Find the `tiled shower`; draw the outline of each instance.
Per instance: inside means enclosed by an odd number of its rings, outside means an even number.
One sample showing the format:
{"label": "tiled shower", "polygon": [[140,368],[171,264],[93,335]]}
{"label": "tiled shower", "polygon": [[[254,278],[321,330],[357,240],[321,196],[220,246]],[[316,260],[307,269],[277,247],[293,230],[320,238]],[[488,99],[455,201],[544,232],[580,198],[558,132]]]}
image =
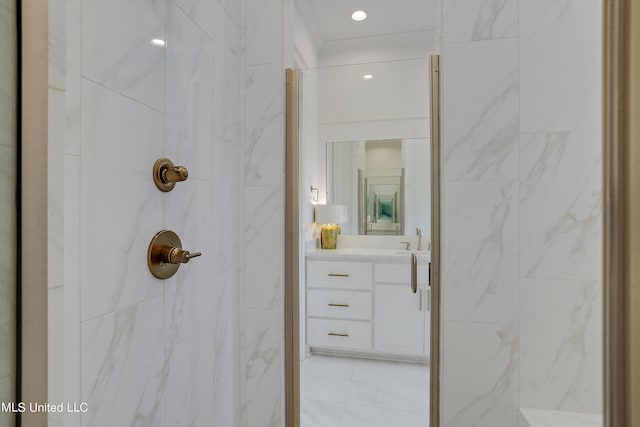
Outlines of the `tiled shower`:
{"label": "tiled shower", "polygon": [[[49,400],[89,402],[89,414],[50,414],[50,426],[128,425],[141,420],[150,425],[282,426],[283,332],[284,68],[292,65],[293,0],[112,0],[49,0]],[[517,425],[520,407],[595,413],[601,411],[600,248],[601,235],[600,134],[601,3],[595,0],[581,2],[518,0],[468,2],[441,0],[441,44],[443,70],[444,366],[444,426],[486,425],[510,427]],[[151,236],[165,228],[178,232],[187,249],[204,253],[165,282],[149,276],[145,256]],[[166,194],[153,186],[150,169],[160,156],[189,168],[190,178]],[[0,387],[7,368],[0,364]],[[0,150],[11,151],[10,145],[0,142]]]}

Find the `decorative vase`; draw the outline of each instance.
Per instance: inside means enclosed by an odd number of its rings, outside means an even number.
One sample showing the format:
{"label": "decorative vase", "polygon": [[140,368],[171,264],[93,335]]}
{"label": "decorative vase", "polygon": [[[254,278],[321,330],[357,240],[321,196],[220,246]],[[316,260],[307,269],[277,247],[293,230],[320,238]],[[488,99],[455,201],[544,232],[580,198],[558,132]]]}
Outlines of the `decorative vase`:
{"label": "decorative vase", "polygon": [[321,249],[336,249],[337,243],[337,237],[340,230],[340,226],[332,224],[328,224],[321,229]]}

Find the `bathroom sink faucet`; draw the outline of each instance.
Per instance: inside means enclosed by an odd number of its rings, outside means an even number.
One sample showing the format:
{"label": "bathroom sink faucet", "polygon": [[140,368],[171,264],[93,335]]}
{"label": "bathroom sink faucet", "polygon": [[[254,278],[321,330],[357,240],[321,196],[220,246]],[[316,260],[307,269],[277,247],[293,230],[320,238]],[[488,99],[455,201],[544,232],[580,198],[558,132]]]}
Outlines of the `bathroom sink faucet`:
{"label": "bathroom sink faucet", "polygon": [[418,243],[417,250],[420,251],[422,250],[422,231],[420,228],[416,228],[416,234],[418,237]]}
{"label": "bathroom sink faucet", "polygon": [[409,242],[404,241],[399,243],[405,244],[405,250],[409,251],[410,249],[410,247],[411,243]]}

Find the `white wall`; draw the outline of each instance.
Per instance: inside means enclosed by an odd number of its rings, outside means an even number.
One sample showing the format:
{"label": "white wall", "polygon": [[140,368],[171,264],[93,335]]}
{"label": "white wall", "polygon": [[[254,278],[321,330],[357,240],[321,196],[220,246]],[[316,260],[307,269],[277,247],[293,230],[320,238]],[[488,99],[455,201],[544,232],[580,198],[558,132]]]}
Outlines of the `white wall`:
{"label": "white wall", "polygon": [[[50,349],[62,347],[62,362],[50,355],[50,373],[61,373],[62,387],[50,377],[50,399],[89,403],[89,412],[53,420],[52,425],[127,425],[138,423],[153,425],[235,425],[238,421],[238,345],[237,305],[239,210],[243,192],[236,173],[242,163],[241,34],[240,2],[146,0],[141,2],[74,0],[50,3],[55,24],[49,56],[58,77],[50,117],[50,153],[63,159],[49,165],[64,165],[63,172],[63,223],[49,229],[63,236],[55,253],[65,255],[61,273],[60,294],[50,294]],[[182,267],[176,276],[163,282],[152,277],[146,265],[146,252],[151,237],[164,227],[178,232],[186,249],[203,251],[203,256]],[[177,185],[173,193],[161,193],[153,184],[150,171],[156,159],[165,155],[189,168],[189,180]],[[166,40],[166,49],[150,44],[152,37]]]}
{"label": "white wall", "polygon": [[601,1],[508,0],[497,7],[490,0],[468,4],[451,0],[443,0],[443,274],[443,417],[445,426],[473,426],[510,427],[517,425],[519,406],[586,412],[602,412],[601,285],[601,81]]}
{"label": "white wall", "polygon": [[410,235],[414,235],[416,228],[420,228],[423,236],[423,249],[427,249],[430,239],[431,229],[431,156],[429,139],[407,139],[403,140],[403,160],[405,167],[405,234]]}

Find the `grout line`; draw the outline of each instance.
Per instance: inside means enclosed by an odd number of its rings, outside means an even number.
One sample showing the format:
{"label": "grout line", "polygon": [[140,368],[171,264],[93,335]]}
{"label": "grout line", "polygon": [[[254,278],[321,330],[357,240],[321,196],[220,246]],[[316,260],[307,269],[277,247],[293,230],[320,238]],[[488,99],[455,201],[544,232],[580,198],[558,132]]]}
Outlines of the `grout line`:
{"label": "grout line", "polygon": [[143,303],[150,302],[156,299],[164,297],[164,291],[149,298],[133,302],[124,306],[115,309],[81,321],[81,326],[87,324],[92,321],[104,318],[108,316],[111,316],[117,313],[130,309],[139,305]]}
{"label": "grout line", "polygon": [[[116,94],[136,103],[149,109],[153,111],[161,114],[165,114],[165,112],[160,110],[134,98],[130,96],[118,91],[88,77],[81,75],[81,79],[92,83],[108,91],[113,94]],[[163,106],[165,101],[163,99]],[[166,59],[165,62],[165,68],[166,66]],[[165,90],[163,87],[163,91]]]}

